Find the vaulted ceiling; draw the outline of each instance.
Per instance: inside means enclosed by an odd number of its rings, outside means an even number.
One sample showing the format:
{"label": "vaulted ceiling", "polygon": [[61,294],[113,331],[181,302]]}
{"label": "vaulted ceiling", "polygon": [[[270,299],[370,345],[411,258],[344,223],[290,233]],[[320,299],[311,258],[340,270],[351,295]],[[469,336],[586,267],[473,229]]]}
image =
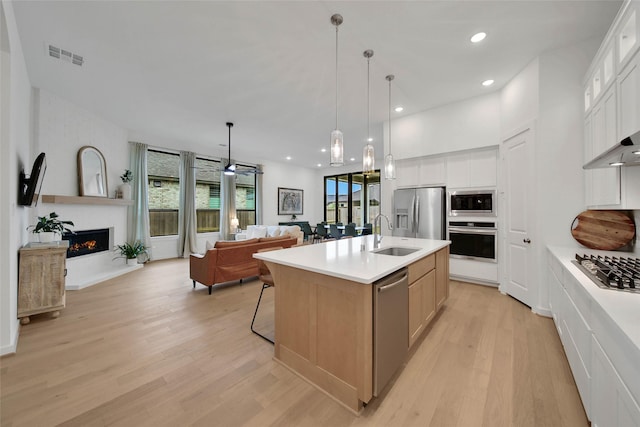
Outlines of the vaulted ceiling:
{"label": "vaulted ceiling", "polygon": [[[327,166],[329,134],[335,126],[335,29],[329,17],[338,12],[345,18],[339,29],[339,126],[345,135],[346,158],[360,159],[367,134],[367,64],[362,52],[369,48],[375,52],[371,62],[371,125],[375,148],[382,151],[382,123],[389,116],[387,74],[394,74],[391,104],[405,107],[402,113],[391,112],[395,118],[499,89],[543,51],[594,38],[602,39],[621,5],[621,1],[476,1],[193,1],[18,1],[14,8],[31,82],[131,131],[133,135],[144,135],[147,143],[189,149],[212,156],[226,156],[227,121],[233,121],[232,157],[239,159],[286,161],[285,156],[305,167]],[[81,67],[48,56],[49,43],[84,57]],[[479,30],[488,34],[484,42],[473,45],[468,39]],[[489,89],[480,84],[488,78],[496,81]]]}

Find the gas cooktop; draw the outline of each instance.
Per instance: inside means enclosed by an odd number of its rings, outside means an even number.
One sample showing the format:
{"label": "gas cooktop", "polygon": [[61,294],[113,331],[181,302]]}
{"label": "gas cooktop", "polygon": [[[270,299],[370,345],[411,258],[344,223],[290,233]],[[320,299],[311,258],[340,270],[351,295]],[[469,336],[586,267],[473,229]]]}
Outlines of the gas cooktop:
{"label": "gas cooktop", "polygon": [[581,256],[576,253],[576,260],[571,262],[577,266],[597,285],[602,288],[638,293],[640,293],[640,259],[627,257],[615,257],[596,255],[587,255]]}

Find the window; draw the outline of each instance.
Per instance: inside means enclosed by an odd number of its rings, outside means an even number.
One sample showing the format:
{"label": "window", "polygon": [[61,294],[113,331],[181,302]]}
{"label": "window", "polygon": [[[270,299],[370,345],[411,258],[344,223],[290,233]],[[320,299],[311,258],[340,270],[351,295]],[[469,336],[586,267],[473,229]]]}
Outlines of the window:
{"label": "window", "polygon": [[246,229],[248,225],[256,225],[256,201],[255,197],[256,183],[256,174],[250,174],[244,175],[240,174],[236,174],[236,198],[235,202],[236,206],[236,215],[239,220],[239,227],[242,229]]}
{"label": "window", "polygon": [[197,233],[214,232],[219,231],[220,215],[220,162],[213,160],[197,158],[195,163],[196,167],[196,213]]}
{"label": "window", "polygon": [[173,154],[149,149],[147,162],[148,174],[149,219],[150,225],[150,236],[159,236],[176,235],[178,231],[179,184],[179,175],[180,159],[178,154]]}
{"label": "window", "polygon": [[325,222],[334,223],[340,222],[344,224],[353,222],[360,226],[372,221],[379,212],[380,186],[380,171],[370,174],[354,173],[324,177],[325,199]]}
{"label": "window", "polygon": [[[176,154],[149,149],[147,163],[148,177],[150,235],[153,237],[177,235],[180,197],[180,183],[179,179],[180,163],[180,156]],[[196,210],[196,233],[218,232],[220,221],[221,197],[220,179],[221,161],[202,158],[195,158],[196,174],[195,202]],[[236,196],[236,212],[241,228],[256,224],[256,179],[255,174],[235,174]]]}

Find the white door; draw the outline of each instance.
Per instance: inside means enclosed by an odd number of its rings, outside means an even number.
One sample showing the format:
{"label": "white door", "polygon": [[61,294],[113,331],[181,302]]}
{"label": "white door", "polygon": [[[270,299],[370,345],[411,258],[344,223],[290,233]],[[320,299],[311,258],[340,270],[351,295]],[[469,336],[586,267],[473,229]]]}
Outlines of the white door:
{"label": "white door", "polygon": [[535,266],[533,244],[531,237],[533,233],[533,202],[535,181],[533,175],[534,153],[533,154],[534,134],[532,127],[527,128],[503,141],[502,148],[502,159],[504,174],[504,213],[503,217],[505,234],[504,243],[504,275],[501,290],[512,296],[530,307],[534,307],[536,292],[530,288],[535,282]]}

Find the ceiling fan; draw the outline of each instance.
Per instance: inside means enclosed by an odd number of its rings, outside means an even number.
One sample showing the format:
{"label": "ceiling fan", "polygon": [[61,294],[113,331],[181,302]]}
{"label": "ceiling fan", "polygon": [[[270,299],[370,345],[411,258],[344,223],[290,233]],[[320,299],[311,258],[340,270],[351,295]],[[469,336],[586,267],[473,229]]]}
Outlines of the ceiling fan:
{"label": "ceiling fan", "polygon": [[235,125],[231,122],[226,122],[226,126],[227,126],[229,130],[228,135],[229,135],[228,140],[229,140],[228,145],[229,154],[227,159],[227,163],[224,168],[223,171],[225,175],[233,175],[238,174],[242,175],[255,174],[263,174],[262,171],[255,167],[244,166],[242,165],[239,166],[234,163],[231,163],[231,128]]}

